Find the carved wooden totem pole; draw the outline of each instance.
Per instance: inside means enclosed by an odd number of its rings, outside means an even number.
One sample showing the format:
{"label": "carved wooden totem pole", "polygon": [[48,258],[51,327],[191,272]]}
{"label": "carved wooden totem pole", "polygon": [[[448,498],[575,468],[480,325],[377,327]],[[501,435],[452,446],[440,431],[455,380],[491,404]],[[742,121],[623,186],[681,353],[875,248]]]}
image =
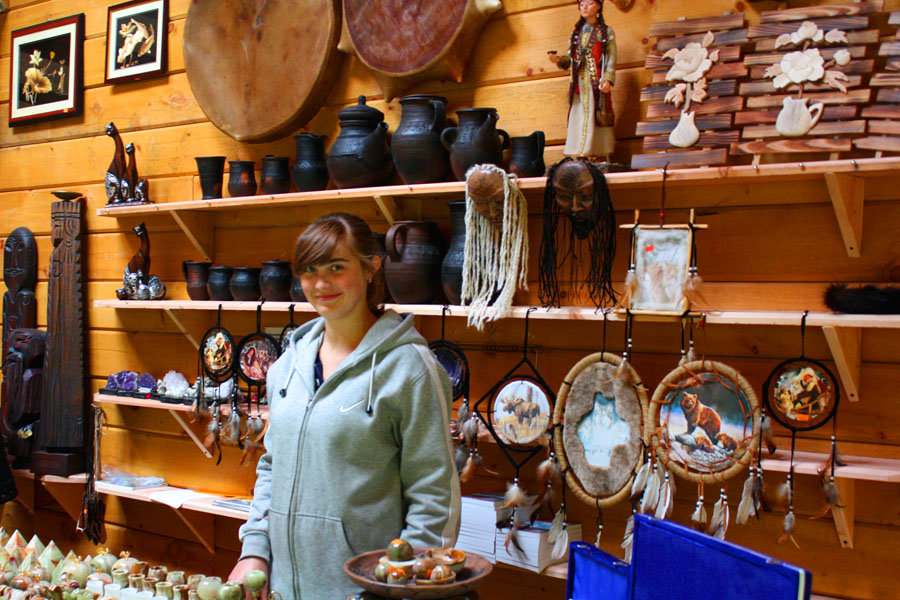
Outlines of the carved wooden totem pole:
{"label": "carved wooden totem pole", "polygon": [[[50,259],[48,295],[48,331],[41,401],[41,421],[38,439],[39,450],[32,453],[32,471],[39,474],[51,474],[64,476],[83,471],[87,431],[83,373],[83,308],[81,254],[81,234],[82,198],[75,194],[54,192],[65,201],[53,203],[51,211],[52,228],[51,232],[52,250]],[[75,201],[64,200],[75,197]]]}
{"label": "carved wooden totem pole", "polygon": [[[43,356],[43,332],[35,330],[37,305],[34,290],[37,280],[37,247],[32,233],[22,226],[11,233],[4,244],[4,279],[7,289],[3,297],[2,353],[4,378],[2,391],[3,403],[0,428],[6,437],[9,454],[14,458],[14,466],[26,466],[33,440],[29,426],[36,420],[38,406],[29,400],[34,399],[34,389],[39,393],[40,379],[39,375],[30,382],[29,388],[30,394],[24,392],[22,377],[26,376],[25,370],[41,369]],[[11,351],[11,333],[20,328],[37,332],[28,338],[40,338],[35,347],[18,342],[16,351]],[[28,366],[23,368],[21,351],[27,352]],[[19,428],[25,428],[22,433],[27,437],[20,437]],[[31,381],[33,372],[27,376]]]}

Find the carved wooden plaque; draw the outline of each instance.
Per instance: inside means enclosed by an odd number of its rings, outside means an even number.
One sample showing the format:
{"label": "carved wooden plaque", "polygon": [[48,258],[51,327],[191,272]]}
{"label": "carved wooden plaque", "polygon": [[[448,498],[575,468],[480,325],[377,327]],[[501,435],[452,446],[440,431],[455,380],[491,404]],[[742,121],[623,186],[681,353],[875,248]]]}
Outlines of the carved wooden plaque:
{"label": "carved wooden plaque", "polygon": [[23,226],[14,230],[7,239],[4,246],[3,278],[7,289],[3,297],[3,315],[2,346],[3,356],[7,356],[9,333],[15,328],[34,328],[36,324],[36,301],[34,291],[37,280],[37,247],[32,232]]}
{"label": "carved wooden plaque", "polygon": [[344,22],[340,50],[352,52],[373,71],[388,101],[417,82],[435,79],[450,79],[461,83],[466,61],[480,31],[490,14],[500,8],[500,0],[446,0],[442,2],[427,0],[343,0]]}
{"label": "carved wooden plaque", "polygon": [[249,142],[269,141],[285,136],[302,126],[316,114],[327,97],[337,76],[342,55],[336,48],[340,33],[340,0],[307,0],[301,4],[293,0],[193,0],[186,19],[183,47],[185,66],[192,91],[207,117],[221,130],[237,140]]}
{"label": "carved wooden plaque", "polygon": [[50,452],[82,452],[86,437],[85,417],[83,339],[83,304],[81,254],[81,233],[82,199],[54,202],[51,209],[52,228],[51,233],[52,248],[48,278],[48,330],[42,391],[41,418],[38,447]]}

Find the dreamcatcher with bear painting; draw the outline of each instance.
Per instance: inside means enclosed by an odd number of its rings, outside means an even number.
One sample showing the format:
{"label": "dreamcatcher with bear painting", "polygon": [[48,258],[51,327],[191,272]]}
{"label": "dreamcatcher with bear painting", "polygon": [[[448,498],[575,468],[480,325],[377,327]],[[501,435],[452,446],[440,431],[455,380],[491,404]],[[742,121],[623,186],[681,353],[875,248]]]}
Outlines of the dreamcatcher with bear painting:
{"label": "dreamcatcher with bear painting", "polygon": [[[595,545],[599,546],[603,528],[603,509],[629,498],[647,446],[644,431],[644,419],[649,403],[645,388],[630,363],[632,316],[626,315],[625,344],[621,357],[606,351],[607,312],[604,312],[603,345],[601,351],[585,357],[570,370],[560,387],[553,415],[553,448],[566,484],[563,488],[563,499],[554,520],[558,532],[556,537],[552,526],[550,537],[554,542],[553,553],[561,557],[569,540],[565,534],[565,491],[567,487],[582,501],[597,509],[597,535]],[[630,543],[622,543],[626,553],[626,560],[630,560]],[[626,542],[630,534],[626,531]]]}
{"label": "dreamcatcher with bear painting", "polygon": [[[512,509],[506,543],[506,548],[511,543],[521,550],[515,535],[524,520],[517,512],[531,508],[532,504],[518,481],[521,468],[548,446],[550,441],[549,430],[555,399],[555,395],[528,355],[529,314],[537,308],[531,307],[526,311],[524,340],[522,348],[522,358],[497,381],[472,407],[472,413],[463,425],[463,434],[469,449],[476,448],[468,460],[477,461],[477,435],[479,422],[483,423],[515,471],[513,481],[507,487],[504,506]],[[542,494],[537,503],[548,503],[550,498]],[[469,470],[464,469],[464,475],[472,473],[477,463],[473,463]],[[539,471],[547,466],[542,464]]]}
{"label": "dreamcatcher with bear painting", "polygon": [[[690,349],[686,351],[682,340],[682,362],[659,383],[651,398],[645,426],[648,431],[655,467],[648,461],[646,471],[637,475],[636,488],[643,481],[646,485],[641,502],[641,512],[654,512],[656,516],[666,518],[671,515],[674,494],[675,476],[698,484],[698,501],[691,519],[691,526],[723,540],[731,519],[724,486],[708,520],[703,488],[708,484],[719,484],[737,475],[750,464],[760,440],[760,406],[752,386],[736,369],[724,363],[703,358],[692,360]],[[753,488],[756,481],[752,474],[745,484],[742,502],[758,503],[760,491]],[[660,488],[655,499],[654,494],[656,485]]]}
{"label": "dreamcatcher with bear painting", "polygon": [[[841,507],[841,502],[835,480],[835,467],[840,463],[836,443],[836,412],[840,397],[840,389],[832,372],[820,361],[805,356],[805,336],[808,311],[804,311],[801,320],[801,353],[799,357],[787,359],[776,366],[767,378],[763,388],[763,394],[767,411],[777,422],[791,431],[791,445],[790,464],[786,481],[768,500],[773,504],[784,504],[786,509],[783,524],[783,534],[778,540],[780,544],[792,539],[795,521],[793,510],[793,470],[796,436],[798,432],[818,429],[831,421],[833,426],[830,457],[822,470],[823,490],[826,504],[821,517],[834,507]],[[770,454],[774,453],[774,445],[771,441],[771,430],[765,427]],[[759,478],[761,483],[762,470],[760,453],[757,457]]]}

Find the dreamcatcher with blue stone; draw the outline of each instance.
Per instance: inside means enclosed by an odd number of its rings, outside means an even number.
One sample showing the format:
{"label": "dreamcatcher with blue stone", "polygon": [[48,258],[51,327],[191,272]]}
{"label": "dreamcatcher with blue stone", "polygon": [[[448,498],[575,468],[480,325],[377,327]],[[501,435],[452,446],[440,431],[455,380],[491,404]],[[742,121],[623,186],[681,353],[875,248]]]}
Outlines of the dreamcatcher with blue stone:
{"label": "dreamcatcher with blue stone", "polygon": [[[193,409],[196,418],[201,421],[206,421],[206,435],[202,443],[208,449],[219,448],[220,434],[222,429],[221,412],[221,404],[227,399],[233,401],[236,390],[236,375],[234,370],[235,342],[230,332],[222,326],[222,304],[218,305],[216,324],[207,331],[202,338],[198,351],[198,370],[200,377],[197,386],[197,394]],[[212,401],[213,407],[210,415],[207,399],[207,388],[214,384],[215,393]],[[219,452],[219,462],[221,459],[221,452]]]}
{"label": "dreamcatcher with blue stone", "polygon": [[473,406],[473,418],[477,418],[484,424],[515,471],[514,480],[508,485],[503,506],[512,509],[505,546],[508,550],[510,543],[520,549],[516,535],[524,520],[522,514],[535,508],[519,483],[519,474],[522,467],[549,446],[550,441],[549,430],[555,398],[554,394],[528,355],[529,314],[537,309],[531,306],[526,313],[522,358],[487,391]]}
{"label": "dreamcatcher with blue stone", "polygon": [[[637,488],[637,474],[643,474],[643,482],[647,481],[649,461],[641,468],[647,445],[643,424],[649,401],[641,380],[630,364],[633,318],[626,314],[625,342],[621,356],[606,351],[606,334],[608,315],[604,311],[603,342],[601,351],[584,357],[569,371],[561,385],[553,414],[553,447],[566,484],[563,488],[563,501],[555,517],[550,536],[554,542],[551,554],[556,558],[562,558],[568,545],[565,516],[565,491],[567,487],[579,500],[597,509],[597,534],[595,545],[599,546],[603,528],[603,510],[619,502],[632,498],[634,503],[640,500],[643,487]],[[622,546],[625,551],[626,560],[630,560],[631,536],[634,518],[629,518]]]}
{"label": "dreamcatcher with blue stone", "polygon": [[[836,444],[836,412],[840,397],[840,389],[832,372],[822,362],[805,356],[805,336],[808,311],[804,311],[801,320],[801,353],[799,357],[788,359],[778,364],[768,376],[763,389],[765,405],[771,418],[791,431],[791,445],[790,464],[786,481],[773,495],[767,495],[771,504],[784,504],[786,509],[783,525],[783,532],[778,541],[782,543],[790,540],[796,545],[793,535],[795,520],[793,509],[793,466],[797,432],[818,429],[832,420],[831,453],[822,471],[823,489],[826,505],[822,515],[841,504],[834,476],[836,464],[840,464]],[[757,466],[761,483],[761,457],[758,453]],[[770,455],[774,450],[774,445],[768,440]],[[767,430],[769,440],[771,440],[771,429]]]}

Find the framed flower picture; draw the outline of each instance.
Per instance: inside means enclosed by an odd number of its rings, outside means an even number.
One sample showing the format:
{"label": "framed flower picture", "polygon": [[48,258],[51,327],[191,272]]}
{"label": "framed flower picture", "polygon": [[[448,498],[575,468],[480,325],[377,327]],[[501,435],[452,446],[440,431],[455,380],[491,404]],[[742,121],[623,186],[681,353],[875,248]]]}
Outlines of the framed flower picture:
{"label": "framed flower picture", "polygon": [[83,60],[84,14],[79,14],[17,30],[11,33],[10,115],[9,122],[11,126],[21,125],[81,114],[83,107]]}
{"label": "framed flower picture", "polygon": [[105,80],[107,84],[149,78],[165,74],[167,70],[167,23],[168,19],[167,0],[134,0],[108,8],[106,60],[106,73]]}

